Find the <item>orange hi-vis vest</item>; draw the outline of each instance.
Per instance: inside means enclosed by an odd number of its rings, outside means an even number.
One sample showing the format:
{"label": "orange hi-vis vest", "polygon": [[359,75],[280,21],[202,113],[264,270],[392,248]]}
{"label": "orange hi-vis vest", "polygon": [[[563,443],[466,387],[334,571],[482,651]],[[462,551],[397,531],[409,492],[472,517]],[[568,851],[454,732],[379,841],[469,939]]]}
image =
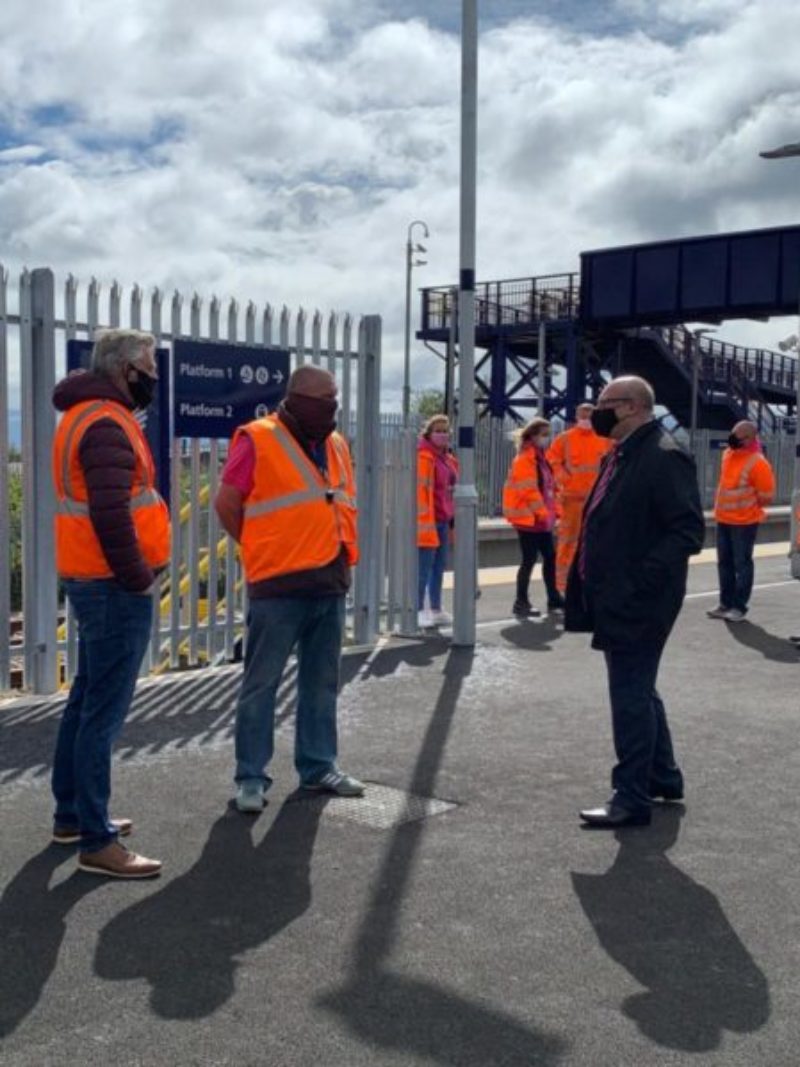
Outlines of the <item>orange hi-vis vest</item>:
{"label": "orange hi-vis vest", "polygon": [[575,426],[556,437],[546,454],[553,469],[562,499],[575,498],[586,500],[598,476],[601,460],[611,448],[611,442],[595,433],[593,430]]}
{"label": "orange hi-vis vest", "polygon": [[147,564],[154,569],[164,568],[170,557],[170,522],[168,508],[156,489],[153,459],[139,422],[125,406],[115,400],[86,400],[69,409],[61,420],[55,434],[52,459],[56,500],[55,533],[57,571],[61,577],[84,580],[112,578],[113,574],[100,545],[89,514],[87,486],[79,457],[80,441],[90,426],[102,419],[113,419],[125,433],[135,454],[135,467],[130,503],[130,508],[140,551]]}
{"label": "orange hi-vis vest", "polygon": [[417,547],[434,548],[439,547],[439,536],[436,528],[435,513],[435,472],[436,460],[434,455],[426,449],[419,449],[417,455]]}
{"label": "orange hi-vis vest", "polygon": [[350,566],[358,561],[355,487],[348,446],[343,437],[334,431],[326,440],[327,475],[311,460],[283,423],[275,416],[267,416],[239,428],[234,436],[234,443],[242,432],[250,436],[255,452],[254,486],[245,501],[240,545],[247,582],[253,583],[294,572],[322,567],[334,561],[344,546]]}
{"label": "orange hi-vis vest", "polygon": [[715,500],[715,518],[717,522],[734,525],[747,525],[762,522],[765,516],[764,507],[774,499],[775,483],[773,471],[766,457],[762,453],[727,448],[723,454],[720,477]]}
{"label": "orange hi-vis vest", "polygon": [[546,510],[545,502],[540,490],[535,451],[534,447],[527,447],[517,454],[512,462],[507,479],[503,488],[502,502],[503,516],[513,527],[532,528],[537,525],[537,514]]}

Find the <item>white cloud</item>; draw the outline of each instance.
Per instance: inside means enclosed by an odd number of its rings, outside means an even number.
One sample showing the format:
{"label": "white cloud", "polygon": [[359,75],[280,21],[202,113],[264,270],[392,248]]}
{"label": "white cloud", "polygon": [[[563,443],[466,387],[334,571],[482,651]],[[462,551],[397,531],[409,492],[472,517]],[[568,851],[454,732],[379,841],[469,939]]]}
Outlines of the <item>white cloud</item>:
{"label": "white cloud", "polygon": [[0,165],[21,162],[23,163],[37,160],[44,154],[44,150],[41,146],[33,144],[22,144],[15,147],[0,150]]}
{"label": "white cloud", "polygon": [[[185,289],[283,304],[381,313],[385,320],[387,385],[396,397],[401,365],[405,233],[409,220],[422,216],[431,227],[427,267],[415,273],[415,284],[447,283],[457,278],[459,49],[456,38],[404,14],[404,5],[354,0],[234,0],[228,3],[142,0],[126,5],[6,1],[0,14],[3,49],[0,79],[0,232],[4,261],[13,267],[49,263],[59,272]],[[602,36],[523,17],[485,30],[481,41],[478,269],[484,279],[576,270],[581,249],[648,239],[793,222],[797,211],[797,161],[767,164],[757,159],[757,149],[796,138],[800,84],[791,50],[780,46],[800,33],[800,8],[788,0],[701,0],[639,3],[629,0],[616,5],[632,20],[628,32]],[[440,366],[433,357],[418,361],[420,380],[438,381]]]}

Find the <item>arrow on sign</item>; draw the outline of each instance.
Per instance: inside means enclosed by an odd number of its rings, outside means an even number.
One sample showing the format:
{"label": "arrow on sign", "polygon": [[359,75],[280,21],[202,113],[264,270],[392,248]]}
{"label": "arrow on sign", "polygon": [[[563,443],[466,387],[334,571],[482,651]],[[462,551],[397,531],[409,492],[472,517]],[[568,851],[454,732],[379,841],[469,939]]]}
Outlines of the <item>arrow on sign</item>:
{"label": "arrow on sign", "polygon": [[276,370],[273,375],[274,380],[280,384],[284,380],[284,376],[280,370]]}

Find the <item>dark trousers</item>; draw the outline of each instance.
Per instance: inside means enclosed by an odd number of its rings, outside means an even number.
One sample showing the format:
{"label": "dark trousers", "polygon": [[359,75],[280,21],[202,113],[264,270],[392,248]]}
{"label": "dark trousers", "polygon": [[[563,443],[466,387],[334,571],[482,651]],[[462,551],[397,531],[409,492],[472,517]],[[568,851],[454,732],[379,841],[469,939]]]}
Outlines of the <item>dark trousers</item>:
{"label": "dark trousers", "polygon": [[681,771],[676,764],[664,705],[656,688],[657,675],[664,644],[633,646],[605,652],[608,676],[615,750],[618,761],[612,772],[612,786],[619,803],[634,811],[649,807],[651,795],[660,789],[682,790],[683,782]]}
{"label": "dark trousers", "polygon": [[753,551],[759,524],[736,525],[723,523],[717,523],[717,541],[718,569],[720,589],[720,604],[726,608],[734,608],[746,613],[754,581]]}
{"label": "dark trousers", "polygon": [[549,606],[562,604],[562,598],[556,586],[555,546],[553,533],[549,531],[538,532],[517,529],[522,559],[517,575],[517,589],[516,598],[518,602],[529,603],[528,593],[531,573],[540,554],[542,559],[543,577]]}

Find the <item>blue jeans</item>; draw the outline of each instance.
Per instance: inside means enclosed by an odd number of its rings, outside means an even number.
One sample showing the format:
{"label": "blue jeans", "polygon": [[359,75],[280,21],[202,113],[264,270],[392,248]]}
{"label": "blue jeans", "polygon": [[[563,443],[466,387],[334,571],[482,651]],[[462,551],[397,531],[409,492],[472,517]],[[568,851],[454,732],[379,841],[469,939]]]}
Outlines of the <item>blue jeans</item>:
{"label": "blue jeans", "polygon": [[260,782],[269,787],[272,779],[264,772],[274,753],[274,722],[277,691],[289,656],[296,644],[298,660],[295,765],[302,784],[312,784],[335,767],[337,752],[337,704],[341,650],[345,613],[345,597],[332,595],[318,598],[286,597],[252,599],[249,604],[248,625],[243,682],[236,710],[235,746],[237,783]]}
{"label": "blue jeans", "polygon": [[447,560],[449,536],[449,522],[436,523],[436,528],[439,539],[439,547],[431,548],[420,547],[418,551],[419,555],[418,574],[419,579],[418,590],[418,607],[421,611],[424,606],[426,590],[429,594],[430,606],[433,611],[441,611],[442,601],[442,590],[443,578]]}
{"label": "blue jeans", "polygon": [[723,607],[737,609],[746,614],[753,586],[754,576],[753,552],[759,524],[740,525],[717,523],[717,541],[718,569],[720,589],[720,603]]}
{"label": "blue jeans", "polygon": [[80,829],[82,852],[100,851],[118,836],[109,819],[110,779],[112,746],[125,720],[134,691],[138,674],[150,639],[153,607],[152,595],[127,592],[113,580],[81,581],[67,580],[64,585],[78,623],[78,667],[61,720],[56,746],[52,778],[52,787],[56,802],[55,823],[59,827]]}
{"label": "blue jeans", "polygon": [[631,811],[649,809],[651,795],[660,788],[683,790],[683,776],[676,763],[664,705],[655,686],[664,644],[643,645],[605,651],[612,716],[614,743],[618,762],[612,771],[612,785],[616,800]]}

